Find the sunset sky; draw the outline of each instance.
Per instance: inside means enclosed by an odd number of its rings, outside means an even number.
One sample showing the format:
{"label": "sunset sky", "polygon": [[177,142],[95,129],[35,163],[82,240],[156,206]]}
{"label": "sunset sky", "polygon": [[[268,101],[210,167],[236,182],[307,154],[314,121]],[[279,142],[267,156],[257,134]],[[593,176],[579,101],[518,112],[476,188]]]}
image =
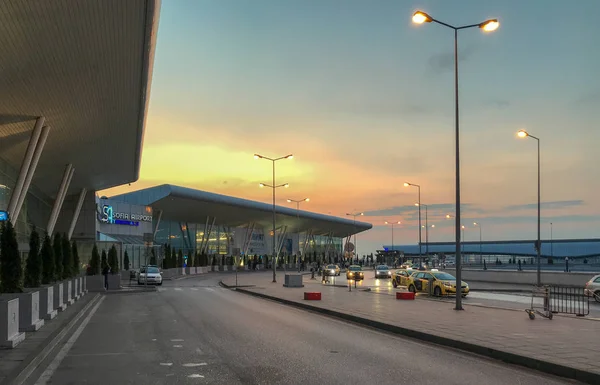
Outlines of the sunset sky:
{"label": "sunset sky", "polygon": [[435,24],[413,25],[410,16],[418,8],[451,25],[471,24],[498,17],[501,27],[489,35],[475,28],[459,32],[461,129],[462,195],[466,241],[480,239],[473,222],[482,222],[484,240],[533,239],[536,235],[536,141],[516,138],[518,129],[525,129],[542,139],[542,237],[549,237],[552,221],[555,238],[599,238],[600,132],[600,49],[598,45],[600,1],[510,0],[496,1],[300,0],[179,0],[162,2],[150,106],[146,128],[140,181],[101,193],[108,196],[166,183],[266,202],[270,202],[270,192],[258,188],[258,182],[271,183],[271,162],[253,160],[254,152],[273,157],[294,153],[294,160],[278,162],[277,183],[290,183],[290,189],[280,192],[277,204],[288,205],[286,199],[312,198],[302,209],[339,216],[351,211],[365,211],[364,221],[374,224],[373,230],[359,235],[359,253],[369,253],[391,242],[391,231],[383,221],[403,221],[394,231],[395,244],[413,244],[417,242],[416,189],[402,187],[405,181],[421,185],[421,201],[429,205],[430,241],[451,241],[454,223],[444,217],[454,212],[454,142],[453,31]]}

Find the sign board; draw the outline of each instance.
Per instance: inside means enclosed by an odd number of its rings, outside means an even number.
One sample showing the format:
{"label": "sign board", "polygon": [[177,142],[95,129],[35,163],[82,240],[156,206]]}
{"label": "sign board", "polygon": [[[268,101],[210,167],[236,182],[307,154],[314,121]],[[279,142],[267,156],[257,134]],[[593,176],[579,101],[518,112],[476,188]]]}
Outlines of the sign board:
{"label": "sign board", "polygon": [[117,212],[114,211],[112,205],[104,204],[103,205],[97,204],[97,217],[100,222],[110,224],[124,225],[135,226],[139,226],[140,222],[152,222],[152,217],[151,213],[147,214],[140,214]]}
{"label": "sign board", "polygon": [[8,221],[9,217],[9,215],[7,211],[2,211],[4,210],[0,211],[0,222]]}

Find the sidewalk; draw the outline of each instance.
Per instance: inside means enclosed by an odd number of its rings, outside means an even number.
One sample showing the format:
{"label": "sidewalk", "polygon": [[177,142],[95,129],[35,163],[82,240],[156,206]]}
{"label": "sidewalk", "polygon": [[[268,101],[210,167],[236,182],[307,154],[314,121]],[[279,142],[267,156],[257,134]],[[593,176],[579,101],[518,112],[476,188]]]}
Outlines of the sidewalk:
{"label": "sidewalk", "polygon": [[[532,322],[524,312],[465,305],[463,311],[454,311],[452,303],[429,300],[401,301],[390,295],[379,295],[359,290],[321,285],[319,280],[310,280],[310,275],[304,277],[305,288],[286,288],[282,286],[284,275],[278,273],[278,284],[271,283],[270,275],[261,273],[243,275],[238,278],[238,285],[255,285],[239,290],[246,293],[275,299],[293,306],[307,308],[336,317],[428,341],[465,350],[561,376],[595,384],[600,383],[600,363],[592,357],[600,357],[600,322],[589,322],[567,317],[556,317],[551,321],[538,316]],[[321,291],[322,301],[303,301],[304,291]],[[223,279],[223,283],[230,286],[235,285],[235,277]]]}

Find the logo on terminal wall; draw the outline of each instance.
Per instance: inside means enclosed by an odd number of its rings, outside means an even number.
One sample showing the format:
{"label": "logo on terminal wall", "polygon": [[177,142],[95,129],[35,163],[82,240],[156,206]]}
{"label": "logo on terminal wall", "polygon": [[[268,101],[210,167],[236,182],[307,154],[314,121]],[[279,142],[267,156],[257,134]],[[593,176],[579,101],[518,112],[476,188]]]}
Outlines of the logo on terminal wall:
{"label": "logo on terminal wall", "polygon": [[107,223],[114,224],[115,222],[113,214],[113,209],[111,205],[97,205],[98,210],[98,220],[103,223]]}

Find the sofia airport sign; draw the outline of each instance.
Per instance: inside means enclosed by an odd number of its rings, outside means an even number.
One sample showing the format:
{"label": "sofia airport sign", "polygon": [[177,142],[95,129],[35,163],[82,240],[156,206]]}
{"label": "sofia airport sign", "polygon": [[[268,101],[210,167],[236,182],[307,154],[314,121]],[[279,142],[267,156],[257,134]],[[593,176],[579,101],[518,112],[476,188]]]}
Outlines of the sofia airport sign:
{"label": "sofia airport sign", "polygon": [[112,205],[105,204],[103,205],[98,205],[98,209],[97,212],[98,216],[98,220],[103,223],[120,225],[139,226],[140,222],[152,222],[152,215],[140,214],[117,212],[114,211]]}

